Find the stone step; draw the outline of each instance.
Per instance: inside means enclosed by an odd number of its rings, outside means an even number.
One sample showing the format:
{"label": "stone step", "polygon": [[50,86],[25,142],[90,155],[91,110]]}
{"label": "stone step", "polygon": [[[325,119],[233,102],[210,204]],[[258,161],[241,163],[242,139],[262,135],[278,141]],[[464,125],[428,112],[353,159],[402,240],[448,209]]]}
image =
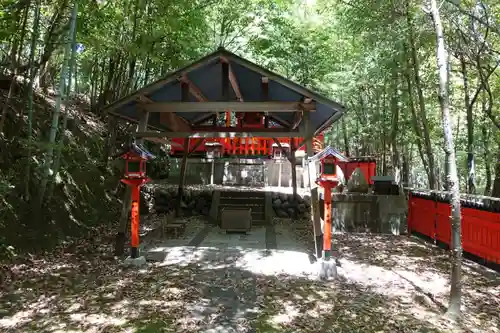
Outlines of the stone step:
{"label": "stone step", "polygon": [[233,205],[220,205],[219,208],[219,212],[221,212],[223,208],[234,209],[243,208],[247,209],[251,209],[252,214],[265,214],[265,207],[263,206],[251,206]]}
{"label": "stone step", "polygon": [[226,207],[230,209],[237,209],[239,208],[252,209],[252,211],[256,211],[263,212],[265,211],[265,206],[263,205],[250,205],[232,204],[222,204],[218,206],[220,207],[218,208],[224,208]]}
{"label": "stone step", "polygon": [[265,199],[263,198],[245,198],[241,197],[237,198],[221,197],[219,203],[220,201],[220,205],[227,203],[230,204],[254,205],[264,205],[265,203]]}
{"label": "stone step", "polygon": [[261,199],[265,198],[265,192],[261,192],[237,191],[221,191],[220,194],[221,199],[224,198],[261,198]]}
{"label": "stone step", "polygon": [[222,200],[219,202],[219,206],[227,205],[228,206],[234,206],[251,207],[265,206],[265,201],[254,201],[236,200]]}

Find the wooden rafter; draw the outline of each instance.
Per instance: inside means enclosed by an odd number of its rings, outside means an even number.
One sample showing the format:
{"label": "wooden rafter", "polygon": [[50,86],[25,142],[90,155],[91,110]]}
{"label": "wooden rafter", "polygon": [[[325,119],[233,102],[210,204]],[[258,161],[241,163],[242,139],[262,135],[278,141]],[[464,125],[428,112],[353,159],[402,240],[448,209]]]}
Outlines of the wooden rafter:
{"label": "wooden rafter", "polygon": [[235,94],[239,101],[242,102],[244,101],[239,85],[238,81],[235,75],[231,65],[228,60],[224,57],[221,57],[222,64],[223,63],[227,63],[229,73],[229,80]]}
{"label": "wooden rafter", "polygon": [[268,118],[274,122],[275,122],[281,126],[288,128],[292,126],[291,125],[290,122],[287,121],[278,116],[274,115],[269,115]]}
{"label": "wooden rafter", "polygon": [[294,113],[294,119],[292,124],[291,127],[292,130],[297,128],[300,124],[302,122],[303,116],[303,112],[301,111]]}
{"label": "wooden rafter", "polygon": [[262,102],[211,102],[160,102],[144,104],[145,111],[154,112],[168,113],[181,112],[222,112],[229,110],[236,112],[269,112],[273,113],[284,112],[286,113],[304,110],[305,111],[315,111],[315,103],[306,104],[301,102],[278,102],[274,101]]}
{"label": "wooden rafter", "polygon": [[189,89],[189,91],[197,100],[201,102],[208,101],[208,100],[204,95],[199,87],[194,84],[185,73],[184,75],[178,78],[179,81],[184,83],[188,85]]}
{"label": "wooden rafter", "polygon": [[168,140],[162,138],[156,137],[144,137],[143,139],[148,141],[160,144],[164,144],[166,145],[170,143]]}
{"label": "wooden rafter", "polygon": [[[189,92],[200,102],[204,102],[208,101],[208,98],[202,93],[201,89],[192,82],[186,74],[177,79],[181,82],[188,84],[189,88]],[[214,116],[213,112],[208,114],[203,114],[197,117],[191,121],[192,126],[193,125],[197,125],[209,119]]]}
{"label": "wooden rafter", "polygon": [[[261,86],[262,100],[267,101],[269,100],[268,81],[268,78],[266,77],[262,77],[261,80]],[[265,129],[269,127],[269,115],[266,113],[264,120],[265,124],[264,125]]]}
{"label": "wooden rafter", "polygon": [[[204,138],[198,138],[197,142],[194,145],[190,151],[189,150],[188,156],[191,156],[200,145],[204,142]],[[188,139],[187,139],[185,140],[190,140]]]}
{"label": "wooden rafter", "polygon": [[[179,130],[184,131],[190,130],[190,127],[186,120],[180,117],[173,113],[166,113],[160,115],[160,122],[166,124],[171,130],[175,131]],[[138,95],[137,100],[139,101],[142,108],[147,111],[149,105],[155,105],[155,102],[149,98],[143,95]]]}

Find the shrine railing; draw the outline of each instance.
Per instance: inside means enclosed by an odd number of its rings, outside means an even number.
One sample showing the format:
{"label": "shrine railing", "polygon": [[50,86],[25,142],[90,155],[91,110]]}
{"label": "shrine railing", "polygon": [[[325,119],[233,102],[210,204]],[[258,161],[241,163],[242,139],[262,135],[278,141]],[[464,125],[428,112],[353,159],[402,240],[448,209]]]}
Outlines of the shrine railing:
{"label": "shrine railing", "polygon": [[[249,156],[271,156],[274,142],[273,138],[267,138],[257,137],[255,138],[208,138],[204,139],[192,138],[189,139],[189,151],[199,154],[206,153],[210,148],[210,146],[218,145],[222,155]],[[184,138],[171,138],[171,156],[181,155],[184,151]],[[300,148],[297,150],[305,150],[304,139],[302,138],[277,138],[281,145],[288,147],[290,147],[293,139],[294,146]],[[323,149],[324,134],[321,134],[313,139],[313,150],[316,152]],[[197,142],[200,140],[204,141],[200,144]]]}
{"label": "shrine railing", "polygon": [[[500,264],[500,199],[496,198],[464,195],[461,200],[461,208],[462,222],[461,226],[463,250],[489,262]],[[449,192],[408,190],[408,233],[417,232],[433,240],[451,246],[451,226],[450,221],[451,209]]]}

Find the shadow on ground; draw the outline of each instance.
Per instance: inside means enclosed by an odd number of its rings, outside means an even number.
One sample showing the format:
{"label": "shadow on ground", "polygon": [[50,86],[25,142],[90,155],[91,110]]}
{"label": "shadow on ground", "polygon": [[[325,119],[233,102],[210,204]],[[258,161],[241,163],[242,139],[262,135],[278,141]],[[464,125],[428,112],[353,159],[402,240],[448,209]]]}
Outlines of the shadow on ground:
{"label": "shadow on ground", "polygon": [[15,278],[1,294],[0,299],[1,316],[0,330],[10,332],[244,332],[441,332],[438,327],[411,315],[411,304],[395,304],[393,300],[360,284],[341,279],[334,283],[324,283],[297,276],[278,275],[274,276],[259,274],[240,268],[237,264],[245,255],[245,251],[234,249],[227,251],[221,259],[220,249],[199,249],[196,259],[184,265],[179,264],[162,266],[150,264],[142,270],[124,268],[114,261],[88,260],[64,253],[57,261],[36,262],[30,267],[16,267]]}
{"label": "shadow on ground", "polygon": [[[170,249],[177,259],[158,264],[149,264],[142,269],[125,268],[115,259],[104,259],[111,249],[105,248],[95,249],[94,258],[90,252],[55,252],[41,260],[32,260],[23,265],[11,265],[9,276],[0,293],[0,331],[17,332],[240,332],[498,332],[499,315],[498,311],[499,279],[497,274],[468,261],[464,265],[464,321],[461,328],[453,327],[441,317],[446,305],[448,289],[448,257],[444,251],[404,237],[350,234],[335,236],[336,246],[340,249],[342,266],[339,270],[339,279],[334,282],[321,282],[301,273],[301,269],[287,269],[287,267],[304,265],[303,271],[314,271],[306,260],[281,265],[286,258],[297,258],[285,251],[258,249],[223,247],[196,247],[177,246]],[[286,222],[290,229],[294,231],[294,222]],[[277,266],[285,267],[285,271],[273,270]],[[309,232],[304,227],[302,237]]]}

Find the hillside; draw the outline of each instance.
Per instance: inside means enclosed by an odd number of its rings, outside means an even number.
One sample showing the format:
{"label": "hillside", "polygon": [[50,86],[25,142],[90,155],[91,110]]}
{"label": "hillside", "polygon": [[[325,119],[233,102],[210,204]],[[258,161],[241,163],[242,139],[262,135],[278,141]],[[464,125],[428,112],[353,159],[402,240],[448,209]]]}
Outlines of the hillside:
{"label": "hillside", "polygon": [[[12,246],[14,251],[46,249],[71,237],[92,234],[96,229],[116,222],[119,205],[118,197],[113,191],[117,186],[119,180],[109,167],[104,167],[102,159],[105,143],[106,128],[103,120],[91,113],[89,105],[82,97],[72,98],[67,110],[62,109],[61,120],[64,113],[68,112],[66,140],[61,153],[60,171],[53,181],[53,195],[41,212],[35,212],[35,200],[39,186],[41,168],[55,102],[54,96],[37,92],[34,99],[33,120],[33,146],[29,187],[31,200],[24,199],[28,149],[26,115],[27,108],[24,87],[18,84],[8,109],[4,133],[0,141],[0,226],[0,245],[4,251],[7,246]],[[5,104],[9,84],[5,84],[5,78],[0,91],[0,108]],[[62,121],[59,122],[58,143],[60,138]]]}

